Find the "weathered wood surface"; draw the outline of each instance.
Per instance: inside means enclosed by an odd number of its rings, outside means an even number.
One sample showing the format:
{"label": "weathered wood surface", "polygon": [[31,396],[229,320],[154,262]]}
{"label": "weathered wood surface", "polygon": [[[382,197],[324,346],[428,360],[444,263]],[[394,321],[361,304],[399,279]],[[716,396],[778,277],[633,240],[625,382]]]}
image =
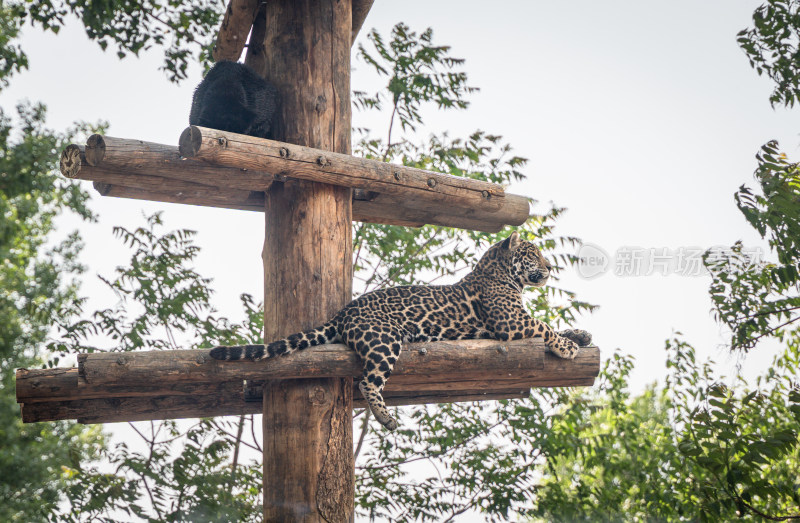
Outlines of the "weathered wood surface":
{"label": "weathered wood surface", "polygon": [[[227,415],[258,414],[263,412],[262,399],[262,388],[258,388],[259,398],[254,401],[243,398],[240,383],[237,390],[232,383],[226,394],[183,396],[163,396],[85,399],[22,404],[22,420],[27,423],[63,420],[76,420],[84,424],[195,418]],[[528,397],[529,387],[525,389],[489,390],[483,392],[465,391],[459,396],[449,392],[411,392],[386,390],[385,395],[386,405],[397,406],[417,404],[467,402]],[[366,408],[366,402],[359,396],[354,398],[353,408]],[[358,394],[356,386],[352,394]]]}
{"label": "weathered wood surface", "polygon": [[261,0],[230,0],[225,13],[212,54],[215,62],[225,60],[238,61],[242,53],[254,21]]}
{"label": "weathered wood surface", "polygon": [[[241,380],[210,383],[180,382],[164,385],[151,383],[132,388],[128,385],[92,387],[88,384],[79,385],[78,368],[68,369],[24,370],[17,371],[17,394],[22,406],[23,421],[32,422],[76,419],[83,423],[102,423],[263,413],[263,381],[245,382]],[[391,377],[384,392],[387,404],[392,406],[432,403],[467,402],[526,397],[532,387],[564,387],[592,385],[599,370],[599,351],[595,348],[584,348],[576,360],[570,362],[548,354],[544,357],[545,368],[540,371],[507,374],[499,373],[495,378],[466,373],[460,376],[419,374]],[[366,407],[355,384],[352,392],[354,408]]]}
{"label": "weathered wood surface", "polygon": [[[21,369],[17,371],[17,398],[20,403],[49,400],[123,396],[180,394],[181,386],[187,395],[193,391],[187,384],[204,385],[231,381],[361,376],[361,365],[355,352],[340,343],[312,347],[286,356],[258,361],[220,361],[210,358],[206,349],[194,350],[130,352],[101,352],[79,355],[79,367],[70,369]],[[503,342],[492,340],[462,340],[406,344],[389,382],[418,390],[448,390],[448,382],[483,381],[506,379],[545,381],[556,386],[564,379],[565,387],[571,379],[592,379],[599,373],[599,349],[592,347],[582,348],[574,360],[564,360],[547,353],[540,338]]]}
{"label": "weathered wood surface", "polygon": [[[181,155],[187,158],[201,159],[217,165],[276,173],[292,178],[312,181],[400,196],[408,200],[408,205],[423,209],[430,205],[445,205],[469,209],[478,208],[487,213],[497,212],[504,208],[507,195],[499,184],[356,157],[293,144],[292,140],[275,141],[190,125],[181,135],[179,145]],[[517,226],[526,220],[528,213],[518,217],[510,223]]]}
{"label": "weathered wood surface", "polygon": [[[121,184],[137,188],[155,190],[169,182],[176,191],[188,186],[179,182],[204,185],[224,190],[233,189],[248,191],[266,191],[276,178],[273,174],[262,171],[249,171],[237,168],[221,168],[202,161],[182,158],[177,147],[138,140],[95,135],[90,136],[85,147],[69,145],[62,154],[61,171],[66,177]],[[72,157],[77,152],[77,156],[69,162],[69,167],[65,169],[66,157]],[[147,176],[146,181],[136,182],[135,177]],[[130,178],[118,178],[125,175]]]}
{"label": "weathered wood surface", "polygon": [[[221,361],[210,358],[206,350],[156,351],[119,353],[115,352],[98,352],[79,356],[79,370],[81,378],[87,383],[97,387],[116,384],[133,386],[154,381],[161,383],[189,381],[202,382],[228,381],[239,379],[287,379],[356,376],[361,375],[361,365],[355,352],[341,344],[327,344],[308,348],[286,356],[258,361]],[[454,373],[478,373],[490,378],[528,371],[559,372],[562,360],[553,357],[545,358],[545,348],[540,338],[503,342],[492,340],[471,340],[447,341],[407,344],[395,366],[391,380],[407,375],[444,376]],[[585,365],[594,366],[596,353],[583,348],[577,358],[569,362],[569,374],[583,373]]]}
{"label": "weathered wood surface", "polygon": [[[62,153],[61,165],[62,173],[68,177],[94,181],[103,185],[94,185],[100,193],[107,196],[264,212],[264,189],[274,181],[286,181],[285,177],[264,172],[214,166],[205,162],[180,157],[177,147],[141,141],[94,135],[87,146],[69,145]],[[428,224],[491,232],[495,232],[529,214],[528,199],[506,194],[504,208],[497,212],[488,212],[482,209],[461,209],[440,205],[425,206],[416,209],[412,202],[398,196],[369,192],[371,200],[353,200],[353,219],[357,221],[414,227]]]}
{"label": "weathered wood surface", "polygon": [[351,41],[351,45],[354,44],[361,29],[375,0],[353,0],[352,5],[352,18]]}
{"label": "weathered wood surface", "polygon": [[[177,192],[158,192],[115,184],[111,184],[100,182],[94,182],[94,187],[100,194],[104,196],[193,205],[259,212],[264,212],[265,204],[265,196],[264,192],[251,191],[246,194],[235,190],[227,190],[203,187],[193,185],[182,189]],[[401,217],[403,213],[395,212],[397,208],[384,212],[384,216],[377,216],[361,213],[361,202],[353,201],[353,220],[409,227],[422,227],[426,222],[408,221]],[[503,226],[481,223],[477,223],[470,229],[491,232],[498,232]],[[452,227],[458,227],[461,222],[458,217],[442,216],[453,223]]]}
{"label": "weathered wood surface", "polygon": [[[353,380],[345,375],[339,377],[267,381],[263,388],[263,491],[264,521],[342,522],[354,520],[354,467],[352,422]],[[321,324],[352,299],[352,189],[345,185],[330,185],[323,179],[297,177],[284,183],[274,183],[265,194],[264,287],[264,339],[274,339]],[[271,0],[266,4],[264,46],[264,77],[276,87],[280,101],[273,123],[272,134],[277,140],[312,148],[322,155],[338,154],[349,157],[351,149],[350,55],[352,23],[352,0]],[[289,176],[274,164],[258,169]]]}
{"label": "weathered wood surface", "polygon": [[[242,382],[226,382],[217,384],[183,384],[189,389],[182,394],[106,397],[101,394],[96,397],[81,397],[67,398],[51,401],[30,401],[22,404],[22,416],[25,423],[63,420],[76,420],[82,423],[104,423],[166,419],[177,419],[263,413],[263,383],[251,389],[253,397],[244,395]],[[462,388],[443,390],[420,390],[408,389],[390,380],[384,392],[384,398],[388,406],[398,406],[435,403],[471,402],[528,397],[530,388],[586,386],[592,385],[594,378],[569,378],[554,380],[493,380],[482,382],[463,382]],[[353,386],[353,408],[365,408],[366,403],[360,395],[358,388]]]}
{"label": "weathered wood surface", "polygon": [[266,27],[266,1],[261,1],[255,16],[245,58],[245,64],[252,68],[258,74],[263,77],[265,72],[265,52],[264,43]]}
{"label": "weathered wood surface", "polygon": [[95,181],[93,185],[100,195],[104,196],[179,204],[263,212],[264,192],[251,191],[246,194],[239,191],[218,189],[205,186],[195,186],[187,187],[175,192],[160,192],[121,185],[104,183]]}

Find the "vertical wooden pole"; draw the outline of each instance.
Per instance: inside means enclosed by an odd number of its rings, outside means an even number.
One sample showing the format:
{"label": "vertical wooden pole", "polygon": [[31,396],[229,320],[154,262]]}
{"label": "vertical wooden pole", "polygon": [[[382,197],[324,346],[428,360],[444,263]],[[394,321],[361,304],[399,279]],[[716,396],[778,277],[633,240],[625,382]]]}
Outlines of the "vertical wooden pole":
{"label": "vertical wooden pole", "polygon": [[[340,522],[354,520],[354,465],[352,439],[352,379],[276,380],[264,387],[264,521]],[[350,189],[299,181],[273,184],[266,197],[266,231],[263,255],[265,279],[265,342],[323,323],[352,298],[352,198]],[[350,52],[352,10],[351,0],[271,0],[266,3],[262,74],[279,90],[280,104],[273,135],[278,140],[347,154],[351,153]]]}

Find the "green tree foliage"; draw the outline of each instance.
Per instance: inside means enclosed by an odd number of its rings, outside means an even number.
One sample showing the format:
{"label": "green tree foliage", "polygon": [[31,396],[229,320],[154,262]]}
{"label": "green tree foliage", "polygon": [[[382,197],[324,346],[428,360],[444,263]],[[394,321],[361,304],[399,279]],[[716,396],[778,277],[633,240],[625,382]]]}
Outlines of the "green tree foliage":
{"label": "green tree foliage", "polygon": [[77,298],[77,288],[74,280],[83,270],[75,259],[81,244],[75,234],[55,245],[47,244],[55,216],[64,211],[76,212],[89,220],[92,216],[85,205],[87,197],[76,185],[56,175],[57,152],[77,133],[86,133],[85,124],[60,135],[44,127],[45,111],[42,105],[21,105],[17,108],[19,125],[15,133],[10,117],[0,110],[0,450],[0,521],[43,521],[49,518],[62,497],[62,490],[68,482],[70,468],[80,468],[83,462],[98,458],[105,441],[99,427],[87,427],[65,422],[45,424],[23,425],[15,396],[14,368],[39,366],[50,356],[43,349],[51,325],[73,306]]}
{"label": "green tree foliage", "polygon": [[766,262],[751,259],[743,250],[741,242],[734,245],[728,253],[708,252],[705,256],[705,262],[713,277],[710,292],[718,319],[731,330],[731,347],[735,350],[749,350],[760,340],[769,336],[783,337],[792,332],[796,334],[800,312],[800,169],[796,163],[790,163],[784,154],[780,153],[776,141],[764,145],[757,157],[759,165],[755,174],[760,190],[755,192],[743,184],[735,195],[738,207],[751,226],[764,238],[768,240],[774,259]]}
{"label": "green tree foliage", "polygon": [[665,387],[652,386],[637,396],[627,392],[628,375],[634,364],[631,358],[616,353],[606,361],[596,387],[563,395],[557,403],[556,411],[545,424],[538,451],[543,459],[538,471],[540,478],[531,490],[533,509],[525,512],[535,520],[602,521],[723,521],[796,516],[800,500],[800,451],[797,444],[800,421],[800,391],[795,384],[800,356],[797,343],[789,347],[756,382],[753,390],[738,375],[732,387],[725,386],[722,378],[714,375],[710,363],[697,364],[694,348],[678,338],[667,341],[668,369]]}
{"label": "green tree foliage", "polygon": [[760,75],[766,74],[776,83],[775,88],[769,99],[773,106],[780,104],[791,107],[800,100],[800,0],[769,0],[753,12],[753,26],[741,31],[738,35],[739,44],[746,54],[751,64]]}
{"label": "green tree foliage", "polygon": [[0,4],[0,90],[7,86],[9,78],[12,74],[21,70],[27,67],[27,57],[15,41],[18,36],[23,20],[23,14],[24,12],[19,4],[8,6],[4,4]]}
{"label": "green tree foliage", "polygon": [[[120,442],[103,455],[108,465],[85,463],[80,467],[69,467],[68,508],[59,518],[69,521],[117,521],[121,512],[128,519],[163,521],[256,521],[260,516],[261,467],[258,459],[239,460],[243,447],[259,450],[252,415],[235,419],[225,418],[199,420],[191,424],[168,421],[129,424],[141,439],[137,442]],[[192,269],[199,249],[193,242],[194,232],[186,230],[164,232],[160,213],[147,218],[147,225],[131,230],[115,227],[114,232],[132,251],[129,264],[118,267],[113,278],[102,278],[106,285],[115,293],[117,300],[113,307],[97,310],[87,317],[70,317],[58,322],[60,336],[50,341],[50,348],[61,355],[97,351],[102,342],[106,350],[123,351],[142,350],[168,350],[207,347],[217,343],[242,344],[261,337],[264,313],[247,294],[242,296],[244,320],[238,324],[218,316],[211,305],[210,281]]]}
{"label": "green tree foliage", "polygon": [[3,75],[27,66],[27,59],[25,54],[14,41],[20,26],[26,21],[37,27],[56,33],[72,20],[80,20],[88,37],[96,42],[104,50],[111,47],[120,58],[156,47],[164,49],[164,61],[162,67],[171,81],[177,82],[186,78],[186,71],[189,63],[198,61],[207,63],[227,2],[219,0],[196,0],[189,2],[150,0],[94,2],[85,0],[71,1],[47,0],[12,0],[4,7],[0,6],[0,28],[9,30],[0,32],[0,82],[4,81]]}

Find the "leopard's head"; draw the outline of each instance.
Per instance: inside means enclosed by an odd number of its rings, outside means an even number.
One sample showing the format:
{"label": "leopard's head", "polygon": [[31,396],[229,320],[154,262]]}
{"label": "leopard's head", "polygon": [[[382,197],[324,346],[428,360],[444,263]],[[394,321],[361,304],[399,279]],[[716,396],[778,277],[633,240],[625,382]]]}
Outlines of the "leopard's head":
{"label": "leopard's head", "polygon": [[520,239],[518,232],[513,232],[509,237],[493,246],[487,254],[489,258],[493,258],[496,263],[502,264],[503,268],[520,287],[541,287],[545,285],[552,271],[552,266],[543,256],[539,249],[533,243]]}

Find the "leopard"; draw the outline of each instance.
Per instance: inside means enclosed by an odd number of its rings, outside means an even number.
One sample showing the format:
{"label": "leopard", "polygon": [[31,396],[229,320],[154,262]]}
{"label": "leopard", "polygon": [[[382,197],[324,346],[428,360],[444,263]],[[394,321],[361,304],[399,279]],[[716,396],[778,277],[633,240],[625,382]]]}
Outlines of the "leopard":
{"label": "leopard", "polygon": [[471,272],[452,285],[406,285],[374,290],[353,300],[322,325],[267,344],[228,346],[219,346],[210,350],[210,357],[219,360],[259,360],[281,356],[313,346],[329,343],[343,343],[356,352],[363,366],[363,372],[358,387],[371,412],[379,423],[389,430],[395,430],[398,425],[385,403],[382,392],[406,343],[446,340],[491,339],[503,341],[541,337],[547,350],[559,358],[574,359],[581,348],[591,344],[592,335],[583,330],[569,329],[556,332],[546,323],[530,316],[523,304],[522,295],[526,287],[543,288],[553,271],[553,267],[534,243],[522,239],[516,231],[488,249]]}

